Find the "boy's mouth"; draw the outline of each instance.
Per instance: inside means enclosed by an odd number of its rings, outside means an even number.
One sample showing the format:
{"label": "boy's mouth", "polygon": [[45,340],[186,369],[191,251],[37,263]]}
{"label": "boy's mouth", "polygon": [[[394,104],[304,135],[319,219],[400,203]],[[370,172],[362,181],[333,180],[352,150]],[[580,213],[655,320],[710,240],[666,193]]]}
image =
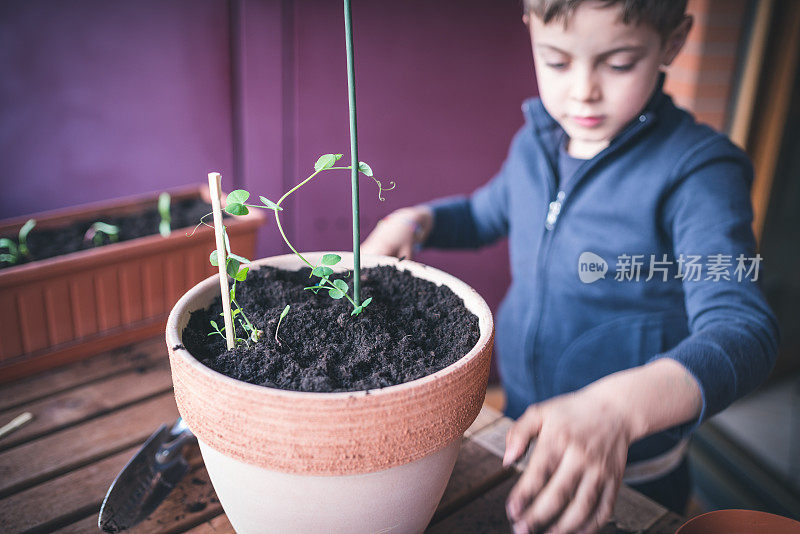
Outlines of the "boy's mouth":
{"label": "boy's mouth", "polygon": [[575,123],[582,127],[591,128],[596,126],[600,124],[603,120],[605,116],[598,115],[600,116],[573,116],[572,119]]}

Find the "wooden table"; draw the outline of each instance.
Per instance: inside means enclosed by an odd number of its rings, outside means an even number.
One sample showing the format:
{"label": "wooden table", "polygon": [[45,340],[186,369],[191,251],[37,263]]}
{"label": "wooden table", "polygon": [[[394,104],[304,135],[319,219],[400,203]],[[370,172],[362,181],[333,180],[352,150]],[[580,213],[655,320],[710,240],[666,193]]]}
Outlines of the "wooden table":
{"label": "wooden table", "polygon": [[[0,440],[0,531],[5,532],[97,532],[98,508],[113,478],[149,435],[162,423],[174,421],[178,415],[172,392],[171,377],[164,342],[159,337],[0,387],[0,426],[26,410],[35,416],[31,422]],[[512,422],[486,405],[466,435],[450,482],[428,530],[432,533],[471,532],[511,532],[504,511],[505,498],[519,476],[519,466],[504,470],[501,465],[505,431]],[[155,513],[131,532],[152,533],[233,533],[217,498],[195,446],[190,459],[192,470]],[[634,532],[673,533],[683,519],[625,486],[620,491],[613,519],[602,532]]]}

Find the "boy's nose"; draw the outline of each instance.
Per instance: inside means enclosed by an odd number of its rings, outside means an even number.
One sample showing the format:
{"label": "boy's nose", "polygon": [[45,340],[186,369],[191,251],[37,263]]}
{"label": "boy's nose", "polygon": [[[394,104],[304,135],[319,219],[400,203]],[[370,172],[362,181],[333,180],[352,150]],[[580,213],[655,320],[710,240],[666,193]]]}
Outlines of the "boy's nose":
{"label": "boy's nose", "polygon": [[599,100],[601,95],[600,87],[593,70],[576,69],[576,75],[573,79],[571,90],[571,95],[574,100],[581,102],[590,102]]}

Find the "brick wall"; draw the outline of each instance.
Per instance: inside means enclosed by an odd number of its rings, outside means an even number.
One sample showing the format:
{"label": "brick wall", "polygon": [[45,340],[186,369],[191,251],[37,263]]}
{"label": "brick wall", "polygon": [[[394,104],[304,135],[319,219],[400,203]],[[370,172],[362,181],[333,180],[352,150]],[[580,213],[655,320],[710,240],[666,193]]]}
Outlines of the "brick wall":
{"label": "brick wall", "polygon": [[746,23],[747,0],[689,0],[687,10],[694,18],[694,24],[684,48],[668,70],[665,91],[672,95],[677,105],[691,110],[699,121],[710,125],[719,130],[725,130],[728,126],[727,119],[734,88],[734,78],[739,60],[738,56],[740,45]]}

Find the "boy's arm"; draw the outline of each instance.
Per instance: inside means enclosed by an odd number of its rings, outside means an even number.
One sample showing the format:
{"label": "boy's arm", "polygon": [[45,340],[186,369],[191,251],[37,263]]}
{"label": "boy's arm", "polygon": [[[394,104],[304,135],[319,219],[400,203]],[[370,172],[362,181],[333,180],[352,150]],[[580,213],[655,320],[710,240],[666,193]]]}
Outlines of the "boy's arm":
{"label": "boy's arm", "polygon": [[[651,361],[668,357],[682,364],[699,384],[702,400],[700,415],[677,429],[681,436],[689,434],[703,421],[754,389],[768,376],[777,355],[778,324],[756,282],[756,266],[748,261],[743,263],[744,270],[736,272],[740,258],[755,258],[755,242],[751,228],[752,214],[750,187],[752,180],[752,167],[746,156],[726,139],[715,138],[704,145],[698,146],[683,165],[682,179],[664,204],[664,215],[673,245],[676,258],[700,254],[705,268],[699,281],[684,280],[685,302],[691,335],[669,351],[654,356]],[[730,280],[719,278],[707,270],[709,265],[727,263]],[[748,275],[746,268],[754,269]]]}

